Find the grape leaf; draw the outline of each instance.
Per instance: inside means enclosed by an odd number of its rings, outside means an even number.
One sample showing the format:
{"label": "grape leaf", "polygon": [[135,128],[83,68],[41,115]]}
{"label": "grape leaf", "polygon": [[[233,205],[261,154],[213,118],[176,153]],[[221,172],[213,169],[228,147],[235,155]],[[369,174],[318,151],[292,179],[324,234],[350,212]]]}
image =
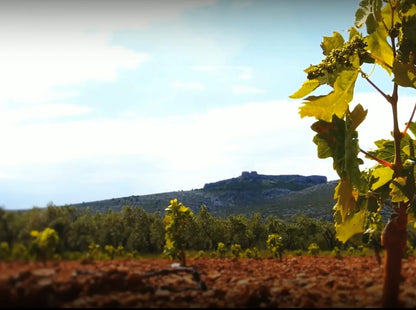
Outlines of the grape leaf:
{"label": "grape leaf", "polygon": [[387,41],[388,33],[384,27],[378,27],[377,30],[372,33],[364,39],[367,45],[372,57],[375,61],[377,63],[389,73],[390,76],[391,70],[393,64],[394,57],[392,48]]}
{"label": "grape leaf", "polygon": [[411,87],[416,88],[416,67],[412,64],[407,63],[403,63],[399,60],[395,59],[393,63],[393,69],[394,77],[393,81],[399,85],[405,87]]}
{"label": "grape leaf", "polygon": [[380,19],[381,13],[380,8],[381,10],[382,0],[364,0],[359,3],[359,7],[355,14],[355,26],[358,28],[362,27],[363,24],[366,24],[367,29],[367,33],[370,34],[374,32],[378,26],[378,20]]}
{"label": "grape leaf", "polygon": [[321,83],[316,79],[312,79],[314,80],[308,80],[303,83],[300,89],[288,97],[295,99],[299,99],[302,98],[306,96],[316,89],[317,87],[321,85]]}
{"label": "grape leaf", "polygon": [[358,142],[358,132],[355,130],[358,126],[365,118],[367,114],[367,110],[364,110],[362,106],[359,103],[352,112],[347,111],[345,119],[345,145],[344,143],[345,160],[344,169],[346,174],[349,178],[352,184],[356,185],[360,190],[364,183],[361,177],[359,167],[363,162],[358,156],[360,150]]}
{"label": "grape leaf", "polygon": [[385,139],[381,139],[376,141],[373,143],[377,146],[377,150],[369,151],[368,153],[376,157],[386,161],[389,162],[393,162],[394,160],[394,141]]}
{"label": "grape leaf", "polygon": [[[402,14],[401,25],[402,23],[402,39],[398,51],[398,58],[402,63],[407,63],[409,58],[410,53],[413,53],[413,55],[416,55],[416,5],[414,2],[406,12]],[[414,64],[410,60],[410,65]]]}
{"label": "grape leaf", "polygon": [[411,122],[409,126],[409,129],[413,134],[414,135],[416,136],[416,122]]}
{"label": "grape leaf", "polygon": [[390,193],[392,202],[399,202],[403,201],[405,202],[409,201],[408,197],[405,194],[402,190],[403,189],[401,188],[406,186],[406,177],[398,177],[393,179],[389,186],[391,189]]}
{"label": "grape leaf", "polygon": [[376,168],[375,168],[372,174],[375,179],[379,179],[376,182],[371,185],[371,190],[375,190],[392,180],[393,175],[394,171],[389,167],[381,166]]}
{"label": "grape leaf", "polygon": [[325,56],[329,55],[332,50],[337,48],[341,48],[343,46],[344,42],[344,40],[341,34],[337,32],[333,32],[333,37],[328,37],[324,36],[323,41],[322,43],[321,41],[321,47]]}
{"label": "grape leaf", "polygon": [[354,214],[354,216],[350,218],[345,222],[341,224],[336,224],[335,226],[336,232],[336,236],[338,240],[344,243],[350,239],[353,236],[357,234],[365,232],[364,225],[366,214],[366,210],[362,210],[358,212]]}
{"label": "grape leaf", "polygon": [[333,167],[341,178],[345,174],[343,169],[344,163],[345,154],[344,156],[345,134],[345,122],[334,115],[332,122],[328,122],[320,120],[311,125],[311,129],[318,133],[314,136],[313,141],[317,146],[318,157],[322,158],[333,157]]}
{"label": "grape leaf", "polygon": [[359,36],[362,37],[360,33],[356,28],[352,27],[349,30],[349,40],[352,40],[355,36]]}
{"label": "grape leaf", "polygon": [[339,180],[339,181],[335,189],[334,194],[334,199],[337,201],[333,209],[341,215],[341,221],[337,224],[345,223],[347,216],[351,215],[355,211],[357,195],[356,195],[352,186],[347,178],[343,178]]}
{"label": "grape leaf", "polygon": [[332,120],[332,115],[336,115],[337,117],[342,118],[347,110],[349,102],[352,100],[354,88],[358,73],[358,71],[352,70],[344,70],[339,75],[334,84],[334,91],[324,96],[309,96],[299,109],[299,113],[302,118],[306,116],[314,117],[319,120],[323,120],[329,122]]}
{"label": "grape leaf", "polygon": [[348,175],[350,179],[357,187],[361,182],[361,174],[358,167],[363,162],[357,156],[359,152],[358,138],[356,128],[365,118],[367,114],[367,110],[364,110],[361,105],[357,105],[351,113],[347,111],[345,121],[333,114],[332,122],[328,122],[323,120],[319,120],[312,124],[311,129],[318,133],[313,137],[313,142],[317,145],[318,157],[321,158],[333,157],[333,168],[341,178]]}
{"label": "grape leaf", "polygon": [[366,116],[368,111],[363,109],[362,105],[360,104],[358,104],[350,114],[351,123],[351,127],[350,130],[355,130],[364,120]]}

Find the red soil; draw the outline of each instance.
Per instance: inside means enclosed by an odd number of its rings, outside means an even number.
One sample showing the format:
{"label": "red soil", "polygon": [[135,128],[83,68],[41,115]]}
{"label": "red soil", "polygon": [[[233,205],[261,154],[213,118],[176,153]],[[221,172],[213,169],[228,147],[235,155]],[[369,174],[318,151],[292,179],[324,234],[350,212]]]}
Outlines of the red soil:
{"label": "red soil", "polygon": [[[63,261],[47,262],[45,266],[40,262],[0,262],[0,307],[123,307],[196,308],[273,307],[323,307],[327,308],[350,307],[354,308],[373,307],[381,307],[382,280],[383,276],[382,266],[378,265],[375,257],[346,257],[339,259],[332,257],[318,257],[301,256],[297,257],[283,257],[282,261],[275,259],[187,258],[187,267],[175,267],[172,261],[161,259],[118,260],[106,261]],[[404,278],[400,290],[401,307],[412,308],[416,307],[416,257],[403,260],[402,274]]]}

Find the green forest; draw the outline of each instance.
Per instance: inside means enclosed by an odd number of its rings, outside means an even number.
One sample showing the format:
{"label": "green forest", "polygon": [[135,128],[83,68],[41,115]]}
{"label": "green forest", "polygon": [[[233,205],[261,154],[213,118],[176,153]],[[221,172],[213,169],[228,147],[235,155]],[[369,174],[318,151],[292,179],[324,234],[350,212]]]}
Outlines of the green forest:
{"label": "green forest", "polygon": [[[21,211],[0,210],[0,260],[34,260],[42,258],[39,251],[39,233],[47,230],[54,233],[52,248],[49,259],[80,259],[87,258],[100,259],[123,258],[162,257],[165,244],[165,228],[164,216],[161,212],[149,213],[138,207],[125,206],[121,211],[115,212],[110,209],[106,212],[92,212],[90,208],[81,209],[70,206],[58,207],[50,203],[46,208],[35,207],[29,210]],[[312,246],[322,251],[348,250],[351,255],[353,250],[362,252],[365,248],[370,255],[373,250],[382,250],[377,233],[373,233],[371,240],[368,234],[359,234],[344,244],[337,240],[333,222],[311,218],[301,214],[292,216],[289,220],[273,216],[264,217],[258,212],[249,217],[241,215],[232,215],[225,217],[215,217],[208,212],[205,205],[201,205],[197,213],[192,214],[191,221],[181,229],[185,252],[214,257],[218,254],[219,244],[231,253],[236,246],[241,249],[239,255],[243,257],[251,257],[267,252],[267,240],[270,235],[280,235],[282,243],[281,248],[282,253],[295,253],[295,255],[306,255]],[[416,242],[416,233],[414,227],[409,225],[409,240],[408,245],[411,255]],[[383,222],[379,222],[379,233],[384,227]],[[44,238],[51,238],[50,234]]]}

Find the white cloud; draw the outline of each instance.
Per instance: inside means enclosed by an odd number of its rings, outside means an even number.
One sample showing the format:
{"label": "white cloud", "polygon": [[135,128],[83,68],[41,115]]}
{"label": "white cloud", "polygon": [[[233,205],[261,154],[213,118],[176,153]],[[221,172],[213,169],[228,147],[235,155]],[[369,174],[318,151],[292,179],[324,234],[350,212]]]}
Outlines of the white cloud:
{"label": "white cloud", "polygon": [[192,70],[198,71],[213,72],[220,72],[218,73],[230,72],[236,74],[238,79],[246,80],[251,79],[252,75],[252,69],[251,67],[241,66],[204,66],[200,65],[198,66],[194,66],[193,65]]}
{"label": "white cloud", "polygon": [[107,36],[96,34],[75,33],[69,38],[65,36],[50,37],[41,35],[28,38],[19,38],[19,34],[14,34],[16,38],[0,36],[5,45],[0,51],[0,83],[2,87],[0,94],[0,102],[17,102],[21,101],[32,102],[44,102],[74,94],[60,93],[53,87],[61,85],[80,83],[90,80],[116,80],[118,69],[125,68],[132,69],[149,59],[148,55],[136,53],[126,48],[110,45]]}
{"label": "white cloud", "polygon": [[[58,122],[53,122],[53,117],[89,113],[88,109],[67,105],[61,105],[49,110],[53,106],[45,105],[39,106],[39,112],[35,109],[20,110],[22,117],[0,114],[11,119],[7,122],[0,118],[0,129],[4,134],[2,138],[2,152],[0,152],[0,179],[28,180],[34,176],[27,175],[27,171],[37,170],[33,167],[43,167],[45,175],[52,177],[60,171],[66,171],[71,163],[78,162],[87,167],[92,163],[101,162],[99,170],[79,171],[80,178],[85,182],[95,182],[101,178],[108,178],[106,184],[119,181],[118,169],[128,170],[130,165],[137,171],[146,170],[148,174],[160,175],[160,185],[153,191],[178,190],[196,186],[187,184],[197,184],[237,176],[244,170],[256,170],[260,173],[272,174],[297,173],[308,175],[313,174],[326,175],[330,179],[337,179],[330,159],[320,160],[316,154],[316,146],[312,141],[314,133],[309,126],[316,120],[308,117],[300,118],[298,111],[300,102],[282,100],[284,101],[255,102],[233,107],[221,108],[201,114],[151,118],[130,115],[128,119],[100,119]],[[370,111],[367,118],[358,128],[360,144],[366,151],[374,141],[381,138],[389,138],[391,119],[389,107],[382,97],[379,101],[373,94],[356,94],[354,103],[359,102]],[[414,99],[410,97],[402,97],[401,104],[400,124],[407,122],[414,105]],[[43,116],[43,111],[49,111],[49,122],[22,122],[22,120],[33,120]],[[105,172],[106,163],[111,163],[111,169]],[[184,177],[172,183],[179,174]],[[175,188],[170,188],[168,184],[174,184]],[[53,171],[46,171],[50,166]],[[128,157],[128,164],[124,161]]]}
{"label": "white cloud", "polygon": [[251,79],[252,76],[250,71],[248,69],[248,71],[241,73],[239,77],[240,79],[247,80]]}
{"label": "white cloud", "polygon": [[75,95],[75,93],[64,93],[58,90],[56,86],[80,83],[90,80],[112,81],[117,79],[120,68],[133,69],[151,58],[149,54],[138,53],[121,46],[114,45],[111,40],[115,32],[121,30],[135,30],[142,29],[156,22],[166,21],[178,17],[182,10],[196,6],[211,5],[215,0],[149,1],[122,1],[0,1],[0,40],[2,44],[0,51],[0,84],[2,88],[0,95],[0,103],[11,102],[41,103],[50,102],[62,97]]}
{"label": "white cloud", "polygon": [[[360,146],[366,150],[373,149],[375,148],[374,141],[381,139],[393,139],[390,133],[393,131],[393,118],[390,104],[383,97],[377,93],[356,93],[354,99],[351,105],[351,110],[357,103],[362,104],[363,108],[368,110],[366,118],[359,126],[357,129],[359,136]],[[399,127],[402,131],[405,127],[405,125],[409,120],[415,104],[415,98],[408,96],[400,96],[398,106],[398,113]]]}
{"label": "white cloud", "polygon": [[[254,102],[239,106],[215,109],[203,114],[183,115],[167,117],[149,118],[130,115],[128,119],[101,119],[57,122],[50,119],[46,122],[5,122],[0,121],[0,130],[8,135],[3,135],[0,156],[0,180],[13,179],[20,184],[25,182],[32,190],[34,180],[40,180],[44,198],[36,203],[45,204],[51,199],[56,203],[79,202],[83,200],[104,199],[103,193],[119,196],[141,193],[158,192],[202,187],[204,183],[237,176],[244,170],[256,170],[260,173],[273,174],[293,173],[331,175],[332,171],[330,162],[316,158],[316,148],[312,141],[313,133],[309,127],[313,120],[299,117],[297,105],[289,101],[271,101],[267,102]],[[71,110],[71,106],[61,106],[62,110],[50,114],[58,117],[64,114],[87,113],[87,110]],[[68,196],[51,193],[49,182],[64,186]],[[82,189],[70,190],[80,184],[96,184],[96,191]],[[115,183],[124,189],[113,194]],[[126,174],[124,178],[119,175],[121,170]],[[27,120],[39,117],[36,113],[32,117]],[[99,182],[104,187],[98,190]]]}
{"label": "white cloud", "polygon": [[[103,119],[76,121],[68,121],[63,123],[51,122],[22,124],[9,122],[0,124],[0,131],[10,133],[2,138],[2,151],[0,155],[0,166],[31,164],[40,164],[64,162],[69,160],[102,156],[136,155],[145,156],[154,160],[168,163],[172,163],[183,168],[190,169],[201,162],[205,165],[212,165],[217,161],[221,161],[233,154],[246,150],[258,148],[260,142],[268,139],[275,134],[277,141],[280,134],[287,134],[288,130],[297,131],[300,123],[304,123],[307,129],[310,122],[300,119],[297,113],[297,108],[292,103],[282,102],[251,103],[238,107],[219,109],[203,114],[197,114],[190,116],[182,116],[146,119],[140,117],[116,120]],[[74,112],[81,113],[88,112],[81,109]]]}
{"label": "white cloud", "polygon": [[24,33],[39,32],[55,32],[64,31],[66,34],[76,32],[80,30],[85,31],[100,32],[107,33],[123,29],[136,30],[145,28],[154,23],[167,21],[176,18],[183,10],[199,6],[207,6],[216,2],[216,0],[137,0],[133,1],[127,0],[122,0],[116,1],[110,0],[90,1],[92,0],[75,1],[23,0],[19,1],[9,0],[2,0],[0,3],[0,24],[8,26],[4,31],[11,32],[15,31]]}
{"label": "white cloud", "polygon": [[91,109],[85,106],[80,106],[69,104],[42,104],[40,105],[32,106],[28,106],[15,109],[7,110],[2,111],[0,118],[0,123],[10,123],[24,121],[43,120],[54,119],[64,117],[84,115],[90,113]]}
{"label": "white cloud", "polygon": [[218,71],[223,69],[225,67],[221,66],[194,66],[193,65],[192,70],[199,71]]}
{"label": "white cloud", "polygon": [[232,89],[233,93],[238,94],[261,94],[265,93],[265,90],[260,89],[256,88],[239,85],[236,85],[232,87]]}
{"label": "white cloud", "polygon": [[173,87],[180,89],[197,90],[204,90],[204,88],[205,88],[203,84],[196,82],[184,82],[177,80],[172,83]]}

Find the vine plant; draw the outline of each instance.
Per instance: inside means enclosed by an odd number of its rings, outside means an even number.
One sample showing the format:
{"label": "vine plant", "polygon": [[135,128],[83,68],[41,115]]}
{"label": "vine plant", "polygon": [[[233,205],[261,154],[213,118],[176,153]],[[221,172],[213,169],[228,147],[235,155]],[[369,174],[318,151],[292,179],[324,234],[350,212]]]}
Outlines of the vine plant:
{"label": "vine plant", "polygon": [[185,267],[186,265],[186,260],[185,249],[187,240],[186,239],[187,234],[185,233],[187,226],[192,222],[193,218],[193,213],[191,209],[185,206],[175,198],[170,201],[170,205],[165,209],[166,214],[164,218],[165,228],[165,243],[164,247],[163,254],[171,259],[179,259],[180,263],[180,266]]}
{"label": "vine plant", "polygon": [[[290,98],[304,100],[299,108],[300,117],[313,117],[317,120],[310,127],[316,134],[312,140],[317,146],[317,154],[319,158],[333,158],[333,168],[340,178],[334,192],[334,218],[337,238],[344,243],[354,235],[367,232],[367,228],[371,228],[369,218],[375,214],[379,214],[382,208],[389,208],[391,215],[381,234],[381,244],[385,250],[384,272],[382,302],[383,307],[395,307],[399,305],[399,287],[401,279],[401,266],[407,240],[407,224],[415,219],[415,197],[416,189],[414,171],[415,160],[414,141],[408,131],[416,136],[416,125],[413,121],[414,110],[404,123],[398,123],[399,87],[416,88],[416,68],[413,56],[416,52],[416,0],[362,0],[355,14],[355,23],[349,30],[348,40],[344,39],[340,33],[334,31],[332,37],[324,37],[321,46],[325,57],[319,64],[310,66],[304,70],[308,78]],[[381,139],[374,142],[376,146],[375,150],[364,150],[359,147],[357,127],[365,120],[368,111],[360,104],[350,107],[357,78],[362,78],[371,85],[380,96],[386,107],[391,109],[392,122],[391,140]],[[390,94],[381,89],[371,78],[364,68],[381,67],[390,78],[392,90]],[[310,95],[321,85],[330,86],[330,92],[325,95]],[[364,162],[360,155],[365,159],[375,161],[371,168],[359,169]],[[366,30],[365,36],[359,31],[365,24]],[[380,110],[384,107],[380,102]]]}
{"label": "vine plant", "polygon": [[57,246],[59,242],[59,237],[56,231],[52,228],[46,227],[43,231],[39,231],[35,230],[31,231],[30,234],[34,239],[33,240],[31,249],[36,258],[41,258],[45,266],[47,260],[52,258],[55,253]]}
{"label": "vine plant", "polygon": [[282,256],[284,248],[283,239],[279,234],[274,233],[269,235],[266,241],[266,245],[268,249],[271,253],[273,258],[279,257],[279,260],[282,261]]}

